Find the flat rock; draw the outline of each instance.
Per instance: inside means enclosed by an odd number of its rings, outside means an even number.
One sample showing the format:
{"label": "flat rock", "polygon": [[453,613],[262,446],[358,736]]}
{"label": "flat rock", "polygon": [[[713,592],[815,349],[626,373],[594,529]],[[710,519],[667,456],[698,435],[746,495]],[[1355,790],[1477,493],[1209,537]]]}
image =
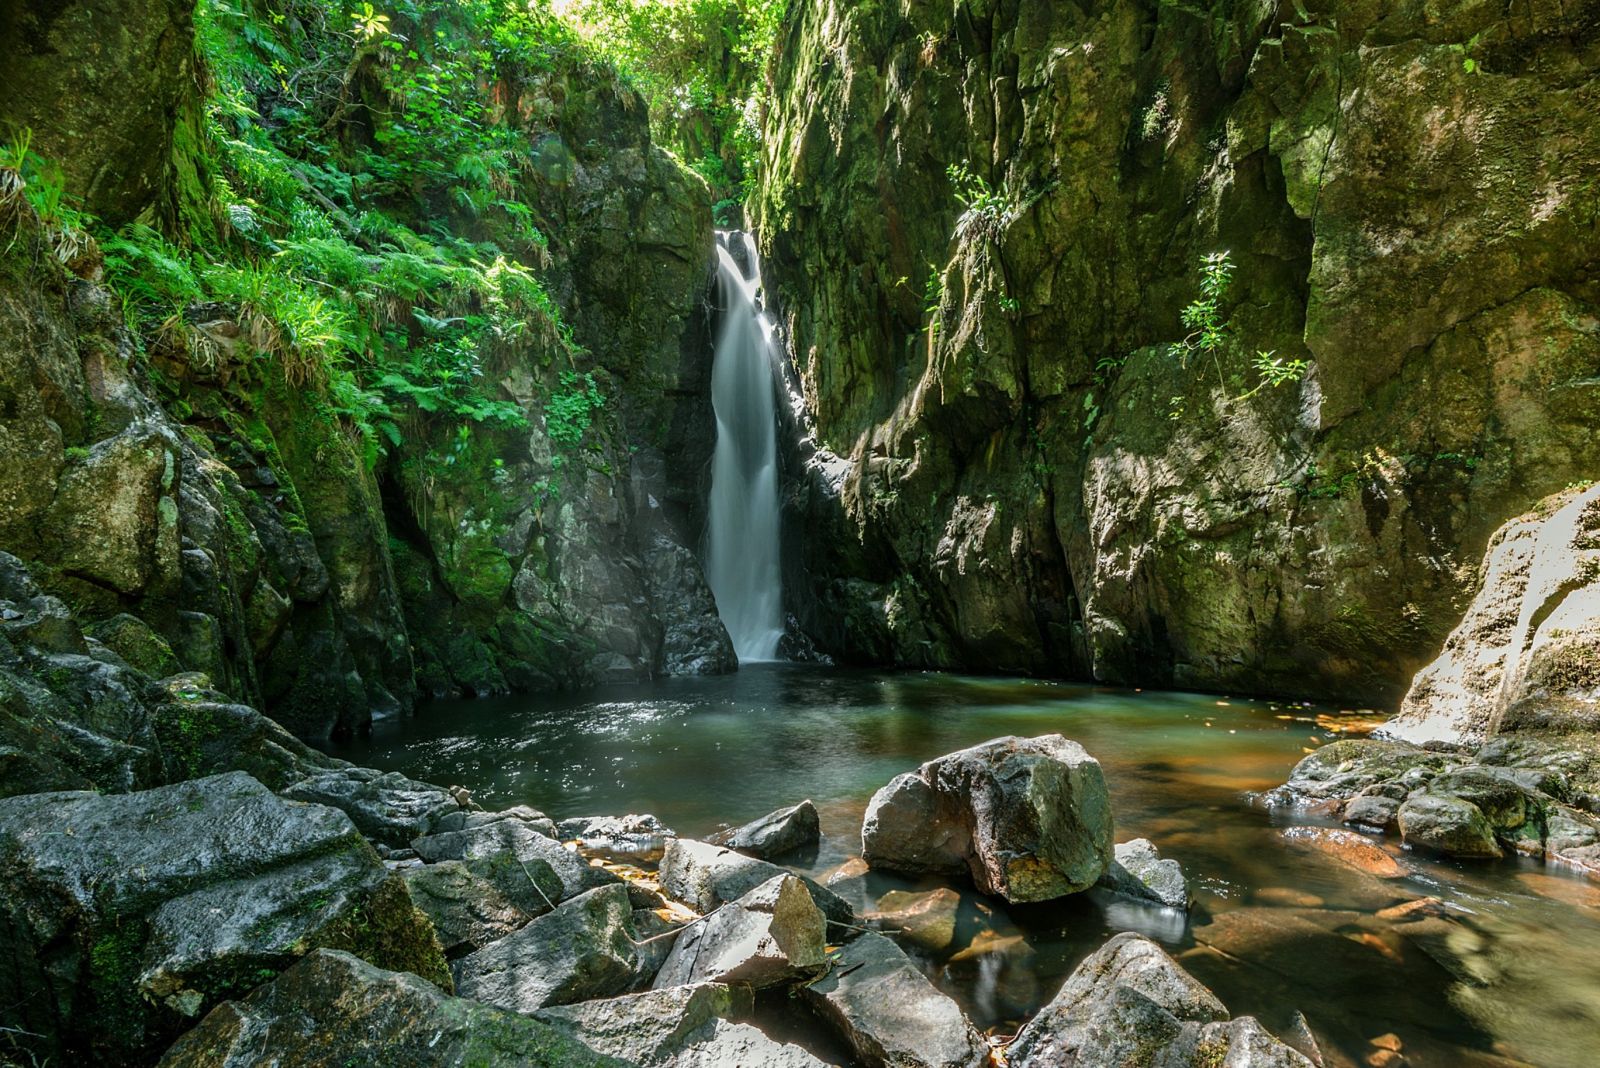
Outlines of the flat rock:
{"label": "flat rock", "polygon": [[512,810],[501,813],[468,815],[462,827],[417,838],[410,845],[422,859],[430,863],[448,860],[510,864],[526,869],[528,877],[554,904],[599,886],[621,882],[618,876],[587,863],[575,850],[568,848],[554,838],[555,825],[533,810]]}
{"label": "flat rock", "polygon": [[1394,858],[1369,839],[1355,832],[1319,827],[1295,827],[1282,830],[1282,837],[1293,846],[1317,851],[1349,867],[1380,878],[1401,878],[1406,874],[1405,870]]}
{"label": "flat rock", "polygon": [[1112,821],[1109,799],[1100,766],[1080,745],[1055,734],[1029,739],[1008,736],[941,757],[891,781],[872,797],[863,824],[863,856],[872,867],[917,874],[966,875],[983,892],[1017,902],[1049,900],[1089,888],[1112,862]]}
{"label": "flat rock", "polygon": [[454,965],[457,989],[462,995],[507,1010],[527,1013],[546,1007],[625,993],[637,980],[636,934],[627,890],[619,884],[589,890],[532,921],[513,934],[458,960]]}
{"label": "flat rock", "polygon": [[1114,860],[1098,884],[1104,888],[1131,898],[1148,901],[1170,908],[1188,910],[1190,899],[1188,884],[1177,861],[1160,857],[1152,842],[1141,838],[1114,846]]}
{"label": "flat rock", "polygon": [[381,773],[371,768],[342,767],[319,772],[284,788],[283,796],[327,805],[345,812],[367,838],[391,846],[405,846],[414,839],[431,833],[444,818],[460,811],[460,807],[445,789],[411,779],[397,772]]}
{"label": "flat rock", "polygon": [[953,940],[961,898],[957,892],[947,887],[928,891],[891,891],[877,901],[877,910],[863,917],[897,932],[899,938],[928,950],[936,951],[948,948]]}
{"label": "flat rock", "polygon": [[1489,859],[1502,857],[1503,852],[1495,837],[1494,828],[1476,805],[1459,797],[1422,792],[1412,795],[1400,807],[1396,818],[1406,844],[1456,857]]}
{"label": "flat rock", "polygon": [[446,994],[413,975],[380,970],[347,953],[319,949],[244,1000],[224,1002],[173,1045],[160,1062],[160,1068],[318,1068],[329,1065],[425,1065],[443,1068],[625,1068],[630,1062],[599,1054],[551,1024]]}
{"label": "flat rock", "polygon": [[825,977],[800,989],[800,997],[849,1045],[866,1068],[976,1068],[987,1059],[987,1046],[952,999],[938,991],[897,945],[882,935],[868,933],[843,948]]}
{"label": "flat rock", "polygon": [[794,806],[778,810],[742,826],[712,835],[707,839],[710,843],[727,847],[760,858],[769,859],[817,847],[820,841],[820,823],[818,813],[813,801],[805,800]]}
{"label": "flat rock", "polygon": [[[786,870],[778,865],[722,847],[690,839],[674,839],[668,843],[658,871],[659,884],[667,895],[701,913],[707,913],[742,896]],[[839,895],[804,876],[799,876],[833,927],[830,938],[849,938],[856,919],[853,908]]]}
{"label": "flat rock", "polygon": [[826,918],[813,901],[807,888],[798,877],[784,872],[758,887],[736,901],[722,906],[682,931],[655,979],[655,988],[707,982],[740,983],[759,988],[815,975],[825,960]]}
{"label": "flat rock", "polygon": [[585,852],[609,859],[638,864],[658,862],[674,832],[653,815],[640,815],[579,817],[561,821],[557,826],[557,835],[563,841],[576,841]]}
{"label": "flat rock", "polygon": [[563,1029],[594,1050],[622,1058],[644,1068],[820,1068],[824,1063],[799,1047],[774,1041],[753,1026],[735,1021],[750,1014],[753,1004],[749,987],[708,983],[670,988],[542,1010],[535,1017]]}

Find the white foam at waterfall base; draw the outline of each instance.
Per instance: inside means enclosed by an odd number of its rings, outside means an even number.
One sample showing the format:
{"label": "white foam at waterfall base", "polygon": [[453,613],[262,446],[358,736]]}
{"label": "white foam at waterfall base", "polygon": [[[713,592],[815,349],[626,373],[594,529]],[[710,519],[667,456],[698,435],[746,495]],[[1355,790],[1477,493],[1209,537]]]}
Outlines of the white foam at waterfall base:
{"label": "white foam at waterfall base", "polygon": [[[760,282],[754,243],[747,234],[728,234],[719,238],[719,293],[724,311],[714,351],[712,393],[717,429],[708,512],[706,572],[722,620],[741,662],[774,660],[782,633],[782,617],[774,361],[771,323],[760,310],[755,299]],[[743,241],[754,278],[747,278],[724,244],[728,241]]]}

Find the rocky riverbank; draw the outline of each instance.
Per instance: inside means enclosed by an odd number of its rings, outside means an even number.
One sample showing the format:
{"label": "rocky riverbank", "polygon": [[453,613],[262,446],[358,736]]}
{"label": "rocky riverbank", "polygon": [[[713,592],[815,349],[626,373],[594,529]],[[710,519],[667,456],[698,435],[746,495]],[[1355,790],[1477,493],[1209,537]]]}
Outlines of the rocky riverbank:
{"label": "rocky riverbank", "polygon": [[1496,532],[1481,568],[1482,584],[1469,610],[1437,660],[1418,674],[1397,716],[1382,726],[1376,739],[1343,741],[1320,748],[1297,766],[1287,784],[1267,797],[1270,804],[1304,810],[1370,831],[1398,833],[1408,846],[1466,859],[1492,859],[1514,852],[1573,867],[1600,879],[1600,746],[1594,729],[1600,721],[1600,487],[1557,494]]}
{"label": "rocky riverbank", "polygon": [[[0,924],[16,951],[0,962],[9,1056],[102,1065],[382,1064],[404,1053],[425,1064],[816,1065],[844,1062],[869,1068],[970,1068],[990,1063],[1009,1036],[982,1036],[909,955],[954,922],[953,893],[908,900],[861,917],[841,895],[778,864],[817,846],[816,808],[804,802],[718,836],[726,845],[682,839],[648,815],[553,821],[527,807],[484,813],[463,792],[350,765],[314,752],[251,707],[229,703],[195,673],[153,677],[116,650],[150,647],[152,639],[127,623],[116,648],[94,636],[6,556],[6,599],[0,603],[0,679],[5,686],[7,797],[0,801]],[[1061,896],[1113,875],[1107,787],[1093,758],[1060,736],[999,740],[937,760],[887,786],[862,832],[870,863],[903,869],[911,862],[891,841],[945,843],[935,869],[1017,901]],[[1110,1063],[1131,1049],[1161,1050],[1171,1064],[1206,1066],[1235,1050],[1285,1068],[1309,1063],[1246,1019],[1236,1020],[1151,942],[1124,935],[1090,958],[1014,1044],[1013,1064]],[[782,1033],[829,1036],[814,1049],[771,1037],[753,1022],[757,1000],[792,1017]],[[98,703],[62,701],[57,692],[99,696]],[[935,803],[908,804],[917,783]]]}

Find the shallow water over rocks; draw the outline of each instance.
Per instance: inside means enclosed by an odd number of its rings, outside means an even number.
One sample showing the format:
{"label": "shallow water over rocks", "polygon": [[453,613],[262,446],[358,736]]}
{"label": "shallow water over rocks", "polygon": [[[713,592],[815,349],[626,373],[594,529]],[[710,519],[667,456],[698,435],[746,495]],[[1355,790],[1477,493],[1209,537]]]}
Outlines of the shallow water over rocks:
{"label": "shallow water over rocks", "polygon": [[1118,841],[1142,836],[1182,864],[1196,898],[1188,915],[1094,892],[1051,904],[1011,907],[960,886],[954,937],[938,951],[903,943],[982,1028],[1007,1035],[1051,996],[1074,965],[1117,930],[1137,930],[1159,940],[1237,1014],[1254,1014],[1278,1034],[1289,1034],[1302,1011],[1332,1064],[1363,1064],[1396,1038],[1409,1065],[1593,1065],[1600,1025],[1600,885],[1524,859],[1481,864],[1438,863],[1381,839],[1282,833],[1316,818],[1265,810],[1254,796],[1281,783],[1304,752],[1336,737],[1342,722],[1324,710],[1205,695],[1127,691],[1053,682],[761,666],[729,676],[562,695],[435,704],[413,719],[385,723],[337,755],[430,781],[466,784],[487,808],[529,803],[556,817],[650,812],[684,835],[701,837],[810,797],[818,807],[823,837],[819,850],[793,864],[870,913],[890,892],[934,889],[944,884],[840,868],[859,853],[861,816],[874,789],[928,759],[998,736],[1061,732],[1101,760],[1111,791]]}

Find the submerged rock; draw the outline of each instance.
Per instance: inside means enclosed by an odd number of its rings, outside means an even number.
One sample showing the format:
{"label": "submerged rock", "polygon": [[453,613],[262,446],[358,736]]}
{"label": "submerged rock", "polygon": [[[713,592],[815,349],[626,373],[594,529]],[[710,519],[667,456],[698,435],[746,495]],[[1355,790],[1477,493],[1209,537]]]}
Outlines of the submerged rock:
{"label": "submerged rock", "polygon": [[863,856],[872,867],[905,872],[969,876],[980,890],[1017,902],[1041,901],[1084,890],[1096,882],[1112,862],[1112,820],[1109,799],[1100,766],[1081,746],[1057,734],[1031,739],[1006,737],[941,757],[891,781],[873,796],[863,823]]}
{"label": "submerged rock", "polygon": [[655,979],[656,989],[704,982],[739,983],[759,988],[814,975],[825,961],[825,918],[799,877],[783,873],[682,930]]}
{"label": "submerged rock", "polygon": [[1293,827],[1281,832],[1283,839],[1293,846],[1321,853],[1347,866],[1380,878],[1399,878],[1405,875],[1405,869],[1390,855],[1368,838],[1353,832],[1319,827]]}
{"label": "submerged rock", "polygon": [[627,991],[637,980],[636,932],[627,890],[619,884],[587,891],[522,927],[519,931],[455,962],[454,971],[458,991],[464,996],[511,1011],[527,1013],[549,1006],[615,995]]}
{"label": "submerged rock", "polygon": [[1312,1068],[1308,1058],[1267,1034],[1250,1016],[1229,1021],[1226,1007],[1151,940],[1125,932],[1114,937],[1075,969],[1054,999],[1039,1012],[1007,1048],[1007,1062],[1015,1068],[1058,1068],[1062,1065],[1159,1064],[1173,1068],[1212,1068],[1216,1065],[1249,1065],[1255,1068]]}
{"label": "submerged rock", "polygon": [[1114,861],[1098,884],[1104,888],[1128,897],[1152,902],[1166,907],[1187,910],[1190,902],[1188,885],[1178,861],[1160,858],[1154,844],[1143,838],[1117,844],[1114,848]]}
{"label": "submerged rock", "polygon": [[927,950],[937,951],[948,948],[953,940],[961,898],[957,892],[948,888],[940,888],[930,891],[891,891],[878,899],[877,910],[862,917],[895,931],[899,938]]}
{"label": "submerged rock", "polygon": [[986,1058],[987,1046],[952,999],[938,991],[907,956],[889,938],[869,932],[842,949],[825,977],[800,989],[801,997],[851,1048],[866,1068],[977,1068]]}
{"label": "submerged rock", "polygon": [[160,1068],[315,1068],[328,1065],[426,1065],[441,1068],[625,1068],[630,1062],[600,1054],[549,1023],[446,994],[413,975],[380,970],[347,953],[321,949],[245,999],[223,1003],[173,1045],[160,1062]]}
{"label": "submerged rock", "polygon": [[728,847],[759,858],[768,859],[816,847],[820,840],[819,815],[812,801],[806,800],[794,806],[778,810],[740,827],[717,833],[706,839],[713,844]]}
{"label": "submerged rock", "polygon": [[342,811],[280,799],[245,773],[237,772],[138,793],[112,796],[81,793],[30,795],[0,801],[0,925],[10,932],[10,950],[0,961],[0,988],[15,1006],[14,1025],[47,1037],[45,1055],[95,1064],[121,1064],[141,1061],[222,997],[247,991],[317,946],[353,949],[380,964],[409,969],[448,987],[450,980],[431,926]]}

